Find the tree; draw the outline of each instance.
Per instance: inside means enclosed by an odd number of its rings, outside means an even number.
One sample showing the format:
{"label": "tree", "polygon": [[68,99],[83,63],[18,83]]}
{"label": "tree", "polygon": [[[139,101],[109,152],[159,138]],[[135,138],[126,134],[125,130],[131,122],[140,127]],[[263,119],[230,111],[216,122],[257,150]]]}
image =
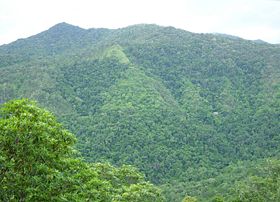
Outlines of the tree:
{"label": "tree", "polygon": [[[38,107],[35,102],[25,99],[7,102],[1,107],[0,116],[0,200],[3,201],[126,201],[127,196],[131,196],[129,201],[138,201],[139,196],[147,196],[154,201],[162,201],[163,199],[160,195],[160,191],[156,187],[149,183],[144,181],[144,178],[135,169],[128,167],[118,169],[108,165],[102,165],[111,168],[106,170],[100,168],[102,164],[92,165],[84,162],[80,159],[76,157],[73,147],[76,140],[73,134],[64,129],[61,124],[59,124],[51,113]],[[114,183],[115,179],[119,179],[118,187]],[[133,179],[133,181],[125,181],[120,179]],[[110,174],[110,170],[115,171]],[[132,196],[136,193],[137,197]]]}
{"label": "tree", "polygon": [[197,199],[194,197],[189,196],[185,196],[185,198],[181,201],[184,202],[197,202]]}
{"label": "tree", "polygon": [[245,202],[254,201],[258,202],[269,201],[273,202],[280,201],[280,161],[275,159],[271,159],[267,161],[266,165],[262,165],[264,166],[259,169],[259,174],[257,175],[250,176],[246,179],[238,184],[237,185],[235,196],[235,200],[233,201],[243,201]]}

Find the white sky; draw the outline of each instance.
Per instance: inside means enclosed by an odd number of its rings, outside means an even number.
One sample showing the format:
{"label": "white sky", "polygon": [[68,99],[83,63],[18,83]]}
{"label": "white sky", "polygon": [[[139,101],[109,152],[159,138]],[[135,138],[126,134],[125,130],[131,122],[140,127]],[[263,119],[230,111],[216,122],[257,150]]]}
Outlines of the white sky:
{"label": "white sky", "polygon": [[261,39],[271,43],[280,43],[280,0],[0,0],[0,44],[8,43],[20,38],[24,38],[39,33],[60,22],[65,22],[85,28],[96,28],[100,27],[113,28],[117,28],[140,23],[153,23],[166,26],[172,26],[194,32],[205,32],[210,33],[214,32],[223,33],[239,36],[246,39]]}

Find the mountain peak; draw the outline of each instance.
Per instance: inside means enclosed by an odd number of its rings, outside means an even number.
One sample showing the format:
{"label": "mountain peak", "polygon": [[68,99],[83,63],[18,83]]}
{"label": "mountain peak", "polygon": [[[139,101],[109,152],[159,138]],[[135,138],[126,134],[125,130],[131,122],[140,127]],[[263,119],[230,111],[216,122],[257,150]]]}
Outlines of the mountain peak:
{"label": "mountain peak", "polygon": [[48,31],[53,30],[51,31],[55,30],[59,31],[66,30],[85,30],[77,26],[69,24],[65,22],[60,22],[62,23],[59,23],[53,26],[46,31]]}

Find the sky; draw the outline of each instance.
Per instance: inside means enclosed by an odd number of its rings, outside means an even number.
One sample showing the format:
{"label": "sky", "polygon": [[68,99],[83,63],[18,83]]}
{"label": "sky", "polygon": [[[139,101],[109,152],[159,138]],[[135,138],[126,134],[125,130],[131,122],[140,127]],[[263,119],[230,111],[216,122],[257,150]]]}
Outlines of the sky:
{"label": "sky", "polygon": [[119,28],[141,23],[156,24],[166,26],[171,26],[193,32],[200,33],[221,33],[233,35],[252,40],[260,39],[272,43],[280,43],[280,0],[0,0],[0,45],[9,43],[20,38],[25,38],[43,31],[60,22],[66,22],[84,28]]}

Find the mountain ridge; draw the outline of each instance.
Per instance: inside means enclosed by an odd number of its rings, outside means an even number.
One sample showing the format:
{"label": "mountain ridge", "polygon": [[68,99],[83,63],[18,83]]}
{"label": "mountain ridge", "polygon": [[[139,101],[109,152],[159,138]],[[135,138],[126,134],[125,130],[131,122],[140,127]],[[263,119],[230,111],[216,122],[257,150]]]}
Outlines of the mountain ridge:
{"label": "mountain ridge", "polygon": [[[197,34],[174,28],[154,25],[137,25],[119,29],[84,29],[65,23],[60,23],[42,33],[14,43],[0,47],[0,103],[16,98],[26,97],[37,101],[57,115],[60,122],[76,135],[79,141],[77,147],[87,161],[97,162],[101,161],[110,162],[115,165],[130,164],[137,166],[152,182],[165,185],[172,184],[198,184],[218,176],[229,165],[271,157],[275,157],[280,154],[279,125],[280,104],[279,100],[280,90],[280,78],[279,65],[280,46],[209,34]],[[167,193],[175,201],[180,201],[187,191],[178,193],[174,195]],[[202,200],[207,201],[198,191],[191,189],[193,194]]]}
{"label": "mountain ridge", "polygon": [[[260,43],[260,41],[262,41],[262,43],[268,43],[266,42],[258,39],[259,40],[247,40],[240,37],[226,34],[218,33],[193,33],[183,29],[177,28],[170,26],[161,26],[154,24],[142,24],[130,25],[125,27],[112,29],[108,28],[91,28],[85,29],[75,25],[70,24],[66,22],[61,22],[54,25],[45,31],[40,32],[39,34],[45,33],[49,33],[53,34],[53,32],[57,32],[61,31],[68,32],[66,31],[73,32],[74,30],[79,31],[85,31],[90,32],[98,30],[105,30],[118,31],[126,29],[132,29],[130,30],[136,29],[136,30],[144,27],[147,28],[161,28],[167,30],[174,30],[186,33],[194,34],[199,35],[204,35],[219,36],[232,39],[239,39],[247,41],[251,41],[253,42]],[[35,37],[37,37],[38,33],[34,35],[26,38],[22,38],[12,42],[8,44],[4,44],[0,46],[0,47],[4,47],[9,46],[17,42]],[[276,45],[280,45],[278,44],[273,44]],[[64,34],[66,33],[62,33],[60,34]]]}

